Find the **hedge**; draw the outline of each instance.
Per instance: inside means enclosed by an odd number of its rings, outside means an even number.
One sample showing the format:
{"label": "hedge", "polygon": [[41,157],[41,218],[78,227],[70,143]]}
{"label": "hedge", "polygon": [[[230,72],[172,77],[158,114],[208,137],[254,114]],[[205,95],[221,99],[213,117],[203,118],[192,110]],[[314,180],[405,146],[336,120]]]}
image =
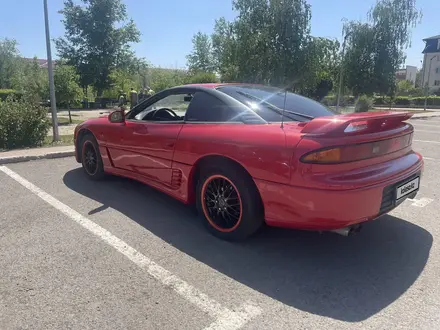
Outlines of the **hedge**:
{"label": "hedge", "polygon": [[5,101],[8,96],[16,96],[21,97],[21,94],[16,92],[15,90],[9,89],[0,89],[0,99],[1,101]]}
{"label": "hedge", "polygon": [[[400,96],[395,98],[392,102],[393,105],[412,106],[423,106],[425,102],[425,97],[410,97]],[[429,96],[427,99],[427,105],[430,106],[440,106],[440,97],[438,96]],[[375,99],[375,105],[388,105],[391,103],[390,102],[389,98],[377,97]]]}
{"label": "hedge", "polygon": [[[423,106],[425,101],[425,97],[417,97],[399,96],[391,100],[387,97],[376,96],[374,99],[374,105],[388,105],[391,103],[392,105],[411,106]],[[346,96],[341,97],[340,106],[354,105],[356,98],[352,96]],[[330,95],[325,97],[322,103],[329,106],[333,106],[336,105],[337,99],[337,95]],[[440,106],[440,96],[429,96],[427,100],[427,106]]]}

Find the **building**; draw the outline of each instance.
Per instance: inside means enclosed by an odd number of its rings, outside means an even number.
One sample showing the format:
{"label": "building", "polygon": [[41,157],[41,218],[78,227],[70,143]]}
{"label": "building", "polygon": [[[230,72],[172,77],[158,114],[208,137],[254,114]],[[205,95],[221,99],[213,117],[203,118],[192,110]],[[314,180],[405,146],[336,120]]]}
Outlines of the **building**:
{"label": "building", "polygon": [[[46,59],[40,59],[36,58],[36,60],[41,68],[48,69],[48,60]],[[25,58],[23,59],[29,62],[33,63],[34,59],[35,58]],[[52,61],[53,65],[54,69],[55,69],[57,62],[58,61]]]}
{"label": "building", "polygon": [[424,54],[423,65],[423,75],[422,79],[423,83],[423,86],[427,86],[431,90],[440,89],[440,34],[432,37],[424,39],[423,40],[425,43],[425,47],[422,53]]}
{"label": "building", "polygon": [[411,82],[414,87],[415,87],[417,72],[417,67],[413,66],[406,66],[406,68],[398,70],[396,73],[396,77],[398,81],[401,80],[407,80]]}

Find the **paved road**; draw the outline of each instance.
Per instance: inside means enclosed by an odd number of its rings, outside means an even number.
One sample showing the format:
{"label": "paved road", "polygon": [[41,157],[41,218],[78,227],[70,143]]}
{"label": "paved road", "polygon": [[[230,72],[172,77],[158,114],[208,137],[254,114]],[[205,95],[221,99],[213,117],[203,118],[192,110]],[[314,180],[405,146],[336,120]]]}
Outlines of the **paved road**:
{"label": "paved road", "polygon": [[217,240],[208,234],[190,209],[154,190],[135,182],[117,178],[98,183],[87,180],[73,158],[7,165],[0,174],[0,329],[309,329],[316,328],[359,329],[382,329],[392,327],[398,329],[435,329],[440,323],[440,223],[439,210],[440,118],[413,121],[416,130],[414,148],[426,156],[426,168],[420,193],[415,201],[407,201],[388,216],[367,225],[359,235],[346,238],[332,234],[322,234],[276,229],[267,229],[246,242],[234,244]]}

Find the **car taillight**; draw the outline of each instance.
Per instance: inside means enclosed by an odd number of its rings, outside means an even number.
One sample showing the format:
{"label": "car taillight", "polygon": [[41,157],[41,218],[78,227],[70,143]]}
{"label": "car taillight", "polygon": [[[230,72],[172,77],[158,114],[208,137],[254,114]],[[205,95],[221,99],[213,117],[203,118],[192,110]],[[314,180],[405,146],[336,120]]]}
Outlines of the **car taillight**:
{"label": "car taillight", "polygon": [[300,162],[314,164],[329,164],[344,163],[358,161],[381,156],[398,151],[411,145],[412,139],[412,133],[400,137],[384,140],[353,145],[343,146],[321,149],[308,153],[301,157]]}
{"label": "car taillight", "polygon": [[341,158],[341,148],[333,148],[331,149],[323,150],[310,153],[303,157],[302,156],[302,161],[306,163],[331,163],[340,162]]}
{"label": "car taillight", "polygon": [[355,122],[351,123],[345,128],[344,132],[347,133],[351,133],[366,129],[367,127],[368,129],[368,122],[366,121],[358,121],[360,122]]}

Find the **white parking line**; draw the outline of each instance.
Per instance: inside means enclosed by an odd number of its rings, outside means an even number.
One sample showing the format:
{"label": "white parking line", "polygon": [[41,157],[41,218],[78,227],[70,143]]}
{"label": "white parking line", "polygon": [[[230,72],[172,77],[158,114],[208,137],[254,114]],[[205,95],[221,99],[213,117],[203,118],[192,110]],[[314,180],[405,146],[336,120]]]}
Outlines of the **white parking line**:
{"label": "white parking line", "polygon": [[408,201],[410,201],[412,203],[411,206],[422,207],[424,207],[433,201],[433,199],[423,197],[419,199],[408,199]]}
{"label": "white parking line", "polygon": [[440,125],[438,124],[426,124],[414,123],[410,123],[416,127],[419,126],[437,127],[439,127]]}
{"label": "white parking line", "polygon": [[440,120],[417,120],[413,122],[410,123],[413,124],[427,124],[432,123],[430,124],[435,124],[439,125],[440,124]]}
{"label": "white parking line", "polygon": [[238,330],[253,318],[261,314],[262,309],[250,302],[247,302],[234,311],[226,308],[197,289],[154,262],[105,229],[53,197],[5,166],[0,166],[0,170],[43,200],[50,205],[98,237],[103,241],[121,253],[151,276],[166,286],[171,288],[182,297],[195,305],[208,314],[216,319],[207,329],[212,330]]}
{"label": "white parking line", "polygon": [[412,141],[418,142],[429,143],[440,144],[440,141],[434,141],[420,140],[414,140]]}
{"label": "white parking line", "polygon": [[439,134],[439,131],[425,130],[415,129],[414,132],[416,133],[421,132],[426,133],[430,133]]}
{"label": "white parking line", "polygon": [[439,118],[440,118],[440,117],[432,117],[437,119],[433,120],[435,119],[412,119],[411,118],[410,123],[440,123],[440,120],[436,120]]}

